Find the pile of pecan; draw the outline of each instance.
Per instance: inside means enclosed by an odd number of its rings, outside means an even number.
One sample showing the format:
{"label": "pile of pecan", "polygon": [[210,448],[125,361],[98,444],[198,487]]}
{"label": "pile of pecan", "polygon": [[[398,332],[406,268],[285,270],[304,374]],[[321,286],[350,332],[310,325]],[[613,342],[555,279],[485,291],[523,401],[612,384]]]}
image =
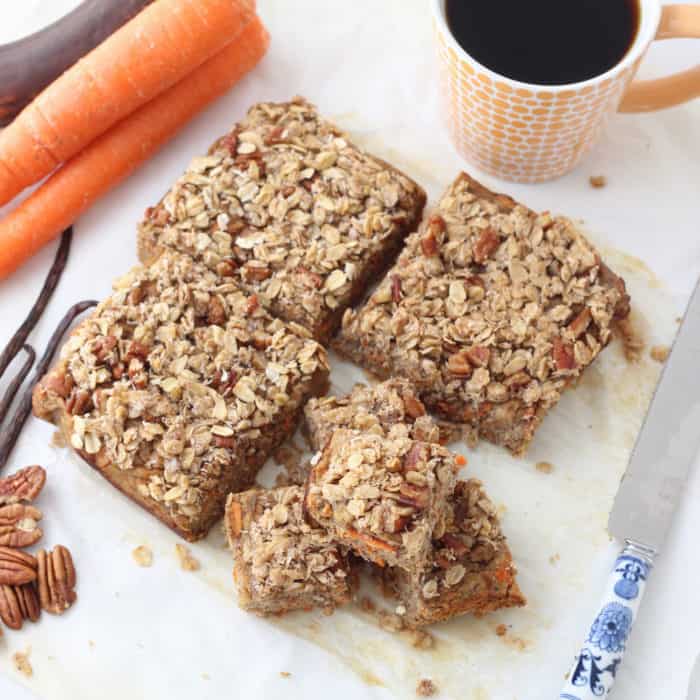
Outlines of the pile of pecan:
{"label": "pile of pecan", "polygon": [[38,621],[42,609],[52,614],[62,614],[76,601],[76,575],[70,551],[59,544],[52,551],[40,550],[33,555],[21,549],[37,544],[43,534],[37,523],[42,519],[42,512],[32,505],[42,490],[46,480],[46,471],[37,465],[22,469],[11,476],[0,480],[0,619],[9,629],[20,630],[25,620]]}

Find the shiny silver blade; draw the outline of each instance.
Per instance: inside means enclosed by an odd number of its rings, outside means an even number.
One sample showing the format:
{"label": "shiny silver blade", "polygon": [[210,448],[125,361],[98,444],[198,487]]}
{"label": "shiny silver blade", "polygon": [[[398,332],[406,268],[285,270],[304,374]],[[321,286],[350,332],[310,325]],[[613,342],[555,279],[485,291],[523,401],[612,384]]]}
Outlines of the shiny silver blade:
{"label": "shiny silver blade", "polygon": [[658,552],[665,538],[691,466],[700,446],[700,282],[693,292],[670,355],[666,362],[632,453],[628,467],[620,485],[609,520],[609,532],[618,539],[630,539],[650,547]]}

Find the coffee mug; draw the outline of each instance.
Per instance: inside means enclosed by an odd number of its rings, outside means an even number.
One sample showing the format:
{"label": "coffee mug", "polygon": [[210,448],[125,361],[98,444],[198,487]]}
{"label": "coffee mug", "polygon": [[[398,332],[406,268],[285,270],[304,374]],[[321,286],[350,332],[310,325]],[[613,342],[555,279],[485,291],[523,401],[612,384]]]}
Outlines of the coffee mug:
{"label": "coffee mug", "polygon": [[631,82],[652,39],[700,37],[700,5],[675,5],[661,6],[659,0],[639,0],[640,19],[635,41],[620,62],[599,76],[573,84],[538,86],[501,76],[477,62],[454,39],[446,21],[445,0],[432,0],[434,28],[437,45],[443,110],[452,139],[459,153],[482,170],[505,180],[529,183],[545,181],[563,175],[575,167],[600,136],[608,117],[615,112],[643,112],[669,107],[700,96],[700,65],[668,77],[652,80]]}

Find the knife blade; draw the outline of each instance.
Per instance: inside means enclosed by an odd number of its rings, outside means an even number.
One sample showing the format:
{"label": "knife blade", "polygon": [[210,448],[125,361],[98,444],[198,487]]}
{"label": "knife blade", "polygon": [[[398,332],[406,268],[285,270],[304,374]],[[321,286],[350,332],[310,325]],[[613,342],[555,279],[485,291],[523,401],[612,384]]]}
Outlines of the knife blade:
{"label": "knife blade", "polygon": [[665,363],[615,498],[608,525],[609,533],[625,542],[625,547],[617,558],[600,609],[578,654],[559,700],[592,700],[608,694],[613,684],[656,556],[664,543],[691,467],[700,447],[700,374],[697,365],[700,354],[700,281],[694,290],[670,353]]}
{"label": "knife blade", "polygon": [[697,285],[692,295],[669,356],[666,361],[617,493],[610,516],[608,528],[611,535],[622,540],[632,540],[658,552],[664,542],[690,468],[700,446],[700,303],[700,285]]}

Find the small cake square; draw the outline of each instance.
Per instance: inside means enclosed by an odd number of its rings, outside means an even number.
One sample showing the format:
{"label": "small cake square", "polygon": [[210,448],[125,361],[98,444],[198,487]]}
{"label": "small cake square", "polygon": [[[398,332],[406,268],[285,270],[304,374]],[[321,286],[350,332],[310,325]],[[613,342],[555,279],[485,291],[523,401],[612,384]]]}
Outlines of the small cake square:
{"label": "small cake square", "polygon": [[348,430],[336,430],[327,446],[319,455],[309,475],[305,503],[309,515],[341,544],[350,548],[360,556],[379,565],[399,566],[409,571],[422,568],[429,556],[432,535],[445,515],[446,501],[454,488],[457,468],[454,455],[440,445],[413,440],[407,437],[390,438]]}
{"label": "small cake square", "polygon": [[611,340],[614,322],[629,314],[629,301],[623,281],[607,268],[594,248],[569,220],[535,213],[506,196],[492,193],[464,173],[445,192],[435,211],[420,231],[410,236],[399,259],[363,306],[345,311],[341,330],[334,342],[334,349],[383,379],[397,375],[411,380],[424,404],[441,418],[474,426],[482,437],[522,455],[543,418]]}
{"label": "small cake square", "polygon": [[70,446],[113,484],[188,540],[202,537],[223,512],[227,493],[249,488],[261,466],[274,449],[294,431],[306,400],[327,390],[329,368],[326,352],[302,327],[271,317],[255,298],[187,256],[167,252],[150,267],[136,269],[115,282],[113,293],[75,330],[62,348],[60,358],[34,390],[34,414],[60,425]]}
{"label": "small cake square", "polygon": [[385,579],[394,590],[405,610],[403,619],[410,627],[419,627],[444,621],[456,616],[469,613],[479,615],[502,608],[524,606],[526,601],[515,579],[516,571],[508,545],[500,527],[495,507],[484,492],[481,482],[475,479],[458,481],[453,495],[449,501],[449,509],[443,531],[435,532],[429,564],[421,571],[408,572],[397,567],[385,569]]}
{"label": "small cake square", "polygon": [[234,559],[234,579],[238,593],[238,602],[242,608],[262,615],[282,614],[292,610],[320,607],[327,611],[348,602],[351,596],[350,579],[350,568],[346,555],[325,531],[311,524],[305,519],[303,509],[303,487],[291,486],[269,490],[252,490],[229,496],[226,506],[225,528]]}
{"label": "small cake square", "polygon": [[142,262],[151,262],[164,247],[187,253],[258,297],[261,303],[275,315],[307,327],[315,338],[325,343],[339,324],[344,308],[362,298],[368,286],[391,265],[406,236],[417,228],[425,202],[425,193],[417,184],[387,163],[356,148],[337,127],[321,118],[314,106],[299,98],[284,104],[264,103],[253,106],[244,119],[228,134],[216,141],[206,156],[197,158],[157,206],[149,209],[139,229],[139,255]]}
{"label": "small cake square", "polygon": [[358,383],[349,394],[342,396],[329,396],[313,398],[305,406],[305,430],[312,448],[317,451],[323,449],[336,429],[346,429],[386,436],[407,437],[426,442],[440,442],[440,430],[431,417],[427,415],[425,407],[417,396],[411,383],[404,379],[396,378],[370,386]]}

